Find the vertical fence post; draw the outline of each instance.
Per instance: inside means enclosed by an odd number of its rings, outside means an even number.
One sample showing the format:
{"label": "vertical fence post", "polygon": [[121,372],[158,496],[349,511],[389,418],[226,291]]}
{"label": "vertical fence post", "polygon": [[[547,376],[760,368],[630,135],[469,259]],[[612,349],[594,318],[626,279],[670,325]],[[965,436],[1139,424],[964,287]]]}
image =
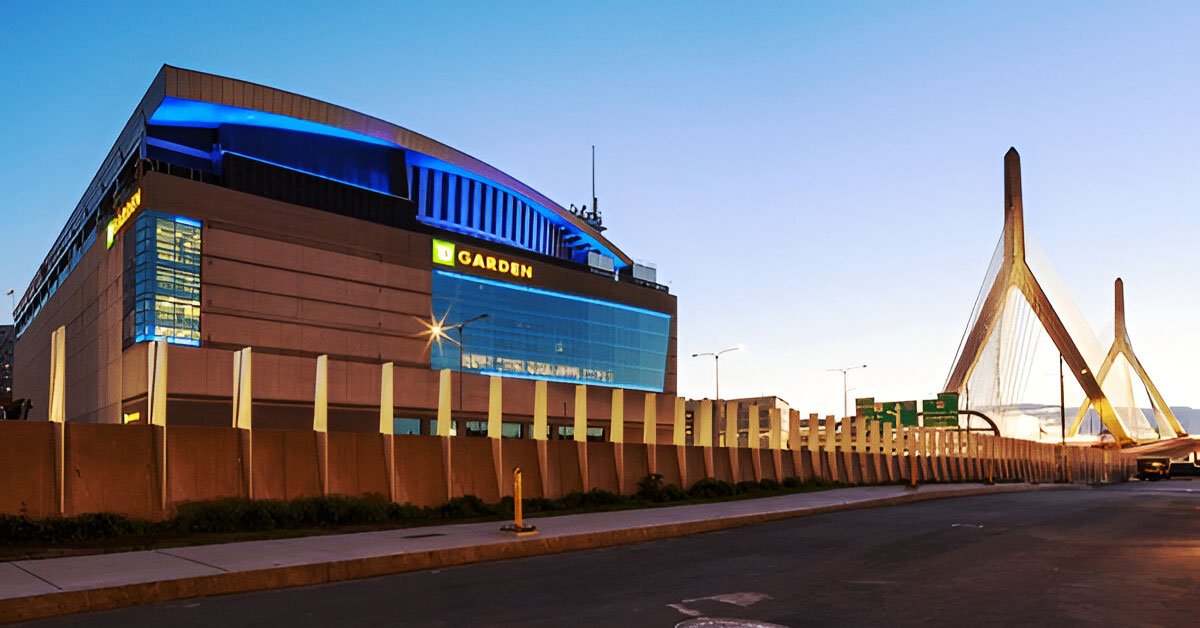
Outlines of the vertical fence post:
{"label": "vertical fence post", "polygon": [[536,445],[543,497],[550,498],[550,479],[548,469],[548,415],[547,380],[535,380],[534,392],[533,437]]}
{"label": "vertical fence post", "polygon": [[674,417],[673,442],[675,446],[677,462],[680,476],[680,488],[688,489],[687,480],[686,437],[686,401],[681,397],[676,396],[674,402]]}
{"label": "vertical fence post", "polygon": [[838,482],[843,480],[838,471],[836,439],[836,418],[832,415],[827,415],[824,420],[824,431],[825,445],[824,460],[829,480],[833,482]]}
{"label": "vertical fence post", "polygon": [[762,479],[762,475],[761,460],[759,455],[761,427],[760,424],[760,409],[757,403],[753,403],[748,409],[747,436],[747,446],[751,454],[751,464],[754,481],[759,483]]}
{"label": "vertical fence post", "polygon": [[50,372],[50,385],[48,405],[48,419],[54,426],[56,477],[56,503],[57,513],[61,516],[65,516],[66,484],[66,456],[65,399],[65,342],[66,330],[65,326],[61,326],[51,333]]}
{"label": "vertical fence post", "polygon": [[379,420],[379,431],[383,438],[385,462],[390,500],[394,502],[398,501],[398,488],[395,470],[394,385],[394,365],[391,361],[381,365]]}
{"label": "vertical fence post", "polygon": [[884,483],[881,455],[881,443],[882,439],[881,428],[881,423],[878,421],[871,421],[867,423],[868,427],[867,454],[871,468],[873,472],[872,482],[876,484],[880,484]]}
{"label": "vertical fence post", "polygon": [[844,481],[849,484],[855,484],[859,478],[856,477],[857,474],[854,468],[852,449],[853,427],[853,421],[851,417],[843,417],[840,423],[840,429],[841,429],[839,441],[840,456],[843,467]]}
{"label": "vertical fence post", "polygon": [[733,483],[738,482],[740,477],[738,449],[739,445],[738,428],[738,421],[739,403],[728,400],[725,404],[724,427],[724,441],[729,461]]}
{"label": "vertical fence post", "polygon": [[774,477],[775,481],[782,481],[783,477],[781,448],[782,444],[782,412],[780,408],[776,407],[771,407],[768,412],[768,443],[771,453],[772,461],[774,468]]}
{"label": "vertical fence post", "polygon": [[[452,478],[452,441],[451,437],[452,429],[452,375],[450,369],[441,369],[439,373],[438,394],[438,404],[436,424],[436,434],[441,442],[442,456],[442,465],[443,499],[448,501],[453,497]],[[466,382],[460,381],[460,386]],[[461,416],[462,407],[459,411]]]}
{"label": "vertical fence post", "polygon": [[819,415],[811,412],[808,416],[808,426],[805,432],[805,447],[807,454],[810,474],[807,479],[815,480],[823,477],[821,469],[819,445],[820,447],[820,428]]}
{"label": "vertical fence post", "polygon": [[798,480],[803,481],[807,480],[805,469],[803,462],[803,446],[800,417],[800,411],[793,409],[789,409],[789,420],[787,432],[787,448],[791,451],[793,474]]}
{"label": "vertical fence post", "polygon": [[575,385],[573,439],[576,444],[577,456],[582,489],[585,493],[591,489],[587,442],[587,424],[588,410],[586,385]]}
{"label": "vertical fence post", "polygon": [[234,354],[233,398],[232,402],[234,427],[239,430],[240,442],[242,449],[242,463],[246,497],[255,499],[253,466],[252,373],[252,351],[250,347],[245,347]]}
{"label": "vertical fence post", "polygon": [[161,441],[156,454],[159,485],[160,510],[166,512],[169,502],[169,470],[167,456],[166,398],[167,394],[167,344],[165,340],[156,340],[147,344],[147,418],[152,430]]}
{"label": "vertical fence post", "polygon": [[503,384],[501,376],[489,376],[487,433],[492,451],[493,469],[497,484],[498,494],[501,498],[508,492],[503,471],[504,466],[503,459]]}
{"label": "vertical fence post", "polygon": [[626,494],[625,481],[624,448],[624,389],[614,388],[612,392],[611,411],[611,440],[613,447],[617,481],[617,494]]}
{"label": "vertical fence post", "polygon": [[694,434],[699,436],[698,440],[694,440],[694,444],[701,447],[704,467],[704,478],[714,478],[713,439],[713,401],[704,398],[700,405],[700,416],[694,428]]}
{"label": "vertical fence post", "polygon": [[657,451],[656,447],[657,425],[657,394],[648,391],[644,394],[643,407],[643,431],[642,440],[647,461],[647,470],[649,474],[657,474]]}
{"label": "vertical fence post", "polygon": [[893,468],[894,457],[893,453],[894,447],[894,424],[890,422],[881,422],[879,425],[881,430],[882,442],[882,465],[885,470],[886,480],[880,480],[889,483],[894,483],[898,481],[898,475]]}
{"label": "vertical fence post", "polygon": [[316,363],[314,393],[313,429],[316,434],[317,442],[318,465],[322,494],[328,496],[331,492],[329,481],[329,447],[328,424],[328,355],[318,355]]}

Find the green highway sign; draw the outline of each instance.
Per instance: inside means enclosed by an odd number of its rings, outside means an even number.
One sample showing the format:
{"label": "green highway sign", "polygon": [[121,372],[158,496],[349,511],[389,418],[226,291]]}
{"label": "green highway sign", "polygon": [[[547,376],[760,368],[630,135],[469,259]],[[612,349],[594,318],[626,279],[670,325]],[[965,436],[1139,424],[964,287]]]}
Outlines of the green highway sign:
{"label": "green highway sign", "polygon": [[875,402],[873,398],[858,398],[856,402],[856,416],[865,418],[870,421],[878,421],[882,423],[898,424],[902,426],[918,426],[917,405],[916,401],[885,402]]}
{"label": "green highway sign", "polygon": [[929,427],[958,427],[959,423],[958,416],[958,393],[940,393],[936,400],[923,400],[922,405],[922,410],[924,426]]}

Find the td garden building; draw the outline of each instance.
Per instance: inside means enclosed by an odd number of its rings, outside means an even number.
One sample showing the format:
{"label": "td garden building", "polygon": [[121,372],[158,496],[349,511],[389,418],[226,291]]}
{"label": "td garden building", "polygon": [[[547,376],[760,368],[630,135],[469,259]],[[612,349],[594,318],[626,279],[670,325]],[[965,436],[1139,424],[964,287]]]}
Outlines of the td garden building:
{"label": "td garden building", "polygon": [[[597,215],[571,212],[528,186],[478,159],[400,126],[311,98],[229,78],[164,66],[141,100],[17,306],[14,397],[33,400],[30,418],[47,418],[53,331],[65,326],[65,415],[68,420],[105,423],[135,420],[147,412],[148,349],[154,340],[168,341],[167,416],[170,424],[229,425],[232,409],[233,355],[246,346],[253,350],[253,411],[255,427],[286,428],[312,425],[316,358],[327,355],[330,429],[374,432],[380,417],[381,364],[392,362],[397,432],[428,433],[438,405],[439,370],[450,369],[457,432],[475,433],[486,416],[490,376],[502,376],[506,436],[529,436],[536,380],[547,380],[551,435],[568,434],[577,383],[588,385],[590,414],[609,417],[610,388],[625,389],[625,417],[634,423],[642,416],[642,392],[659,393],[658,420],[669,423],[676,384],[676,299],[657,283],[652,269],[639,265],[606,238]],[[599,419],[590,436],[605,439]],[[438,341],[430,330],[445,330]]]}

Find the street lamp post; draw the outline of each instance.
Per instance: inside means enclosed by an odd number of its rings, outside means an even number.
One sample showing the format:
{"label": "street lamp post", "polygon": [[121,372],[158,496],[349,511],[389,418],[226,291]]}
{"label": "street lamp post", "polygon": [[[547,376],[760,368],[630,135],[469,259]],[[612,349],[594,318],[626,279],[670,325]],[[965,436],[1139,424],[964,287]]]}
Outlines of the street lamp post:
{"label": "street lamp post", "polygon": [[1060,457],[1061,475],[1064,482],[1066,481],[1066,471],[1065,426],[1065,402],[1064,359],[1060,352],[1059,374],[1060,376],[1060,434],[1062,451]]}
{"label": "street lamp post", "polygon": [[[467,325],[484,319],[489,318],[489,314],[485,313],[453,325],[445,326],[436,325],[430,329],[434,337],[439,337],[444,338],[457,346],[459,350],[459,402],[458,407],[460,415],[464,412],[463,392],[465,363],[464,365],[465,347],[464,332]],[[447,335],[448,330],[457,330],[458,340],[456,341]]]}
{"label": "street lamp post", "polygon": [[826,369],[830,372],[841,372],[843,376],[843,411],[842,418],[848,417],[848,372],[854,370],[867,367],[866,363],[862,365],[843,368]]}
{"label": "street lamp post", "polygon": [[720,426],[720,422],[722,409],[720,401],[719,386],[719,360],[720,356],[726,353],[742,349],[742,344],[734,347],[729,348],[716,352],[710,352],[696,353],[692,354],[692,358],[710,356],[714,358],[715,388],[715,399],[714,401],[717,405],[717,411],[714,415],[714,421]]}

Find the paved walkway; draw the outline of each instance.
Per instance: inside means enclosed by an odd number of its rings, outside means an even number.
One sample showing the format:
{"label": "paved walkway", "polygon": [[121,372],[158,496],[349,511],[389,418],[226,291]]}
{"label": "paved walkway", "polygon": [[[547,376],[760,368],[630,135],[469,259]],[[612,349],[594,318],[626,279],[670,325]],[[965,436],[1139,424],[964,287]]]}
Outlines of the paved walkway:
{"label": "paved walkway", "polygon": [[422,527],[362,533],[330,535],[0,563],[0,622],[27,619],[183,598],[313,584],[470,563],[624,544],[730,528],[797,516],[863,507],[892,505],[927,499],[1049,488],[1056,486],[954,484],[923,486],[916,491],[899,486],[859,487],[717,503],[585,514],[529,519],[540,530],[538,535],[520,538],[501,532],[497,522]]}

